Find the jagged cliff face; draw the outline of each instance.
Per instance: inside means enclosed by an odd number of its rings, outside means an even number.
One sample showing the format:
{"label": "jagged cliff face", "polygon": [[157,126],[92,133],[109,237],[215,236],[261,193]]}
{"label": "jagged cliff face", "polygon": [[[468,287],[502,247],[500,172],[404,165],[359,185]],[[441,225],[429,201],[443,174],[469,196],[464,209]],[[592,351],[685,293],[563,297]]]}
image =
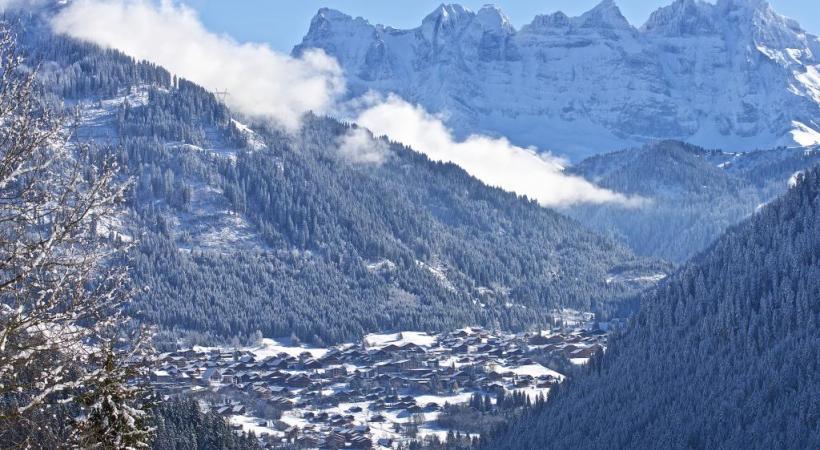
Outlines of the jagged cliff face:
{"label": "jagged cliff face", "polygon": [[457,5],[442,5],[424,19],[418,28],[404,31],[378,25],[328,9],[320,9],[302,43],[293,50],[295,54],[316,46],[336,57],[347,72],[352,96],[371,90],[396,93],[435,112],[446,113],[449,125],[461,136],[477,132],[507,136],[518,145],[533,145],[568,155],[573,159],[653,139],[675,138],[705,146],[736,150],[820,143],[820,41],[791,20],[777,14],[762,0],[720,0],[714,5],[693,0],[680,0],[655,12],[640,30],[629,24],[612,0],[606,0],[580,17],[569,17],[560,12],[538,17],[517,31],[500,9],[489,5],[476,12]]}

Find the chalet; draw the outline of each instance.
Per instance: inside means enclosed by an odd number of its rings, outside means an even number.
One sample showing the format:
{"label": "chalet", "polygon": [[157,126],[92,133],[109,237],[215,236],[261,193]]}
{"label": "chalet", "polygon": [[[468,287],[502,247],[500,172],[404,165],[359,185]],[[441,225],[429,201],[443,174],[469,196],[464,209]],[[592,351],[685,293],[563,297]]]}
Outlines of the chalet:
{"label": "chalet", "polygon": [[372,449],[372,443],[371,439],[370,439],[365,436],[353,436],[350,441],[350,448],[357,449]]}
{"label": "chalet", "polygon": [[429,392],[431,384],[430,380],[426,378],[410,378],[406,380],[406,386],[411,389],[417,391],[425,392]]}
{"label": "chalet", "polygon": [[293,395],[287,387],[283,386],[275,386],[269,385],[267,388],[271,395],[275,397],[288,397]]}
{"label": "chalet", "polygon": [[558,334],[554,334],[554,335],[549,336],[546,343],[549,344],[559,344],[565,341],[566,337],[562,335]]}
{"label": "chalet", "polygon": [[347,376],[347,370],[344,366],[340,365],[333,365],[325,368],[325,375],[333,378]]}
{"label": "chalet", "polygon": [[286,369],[288,366],[288,361],[283,358],[268,358],[263,364],[270,369]]}
{"label": "chalet", "polygon": [[322,363],[317,360],[312,358],[309,358],[303,361],[303,365],[304,369],[319,369],[322,367]]}
{"label": "chalet", "polygon": [[296,442],[299,448],[318,448],[320,443],[319,437],[312,435],[302,435],[297,438]]}
{"label": "chalet", "polygon": [[274,370],[269,372],[265,372],[262,378],[265,382],[272,383],[281,384],[288,378],[289,374],[285,372],[278,370]]}
{"label": "chalet", "polygon": [[311,379],[307,375],[301,374],[297,374],[289,377],[285,380],[287,386],[294,387],[308,387],[311,383]]}
{"label": "chalet", "polygon": [[343,448],[346,441],[345,436],[337,432],[333,432],[325,438],[324,445],[320,445],[321,448]]}
{"label": "chalet", "polygon": [[539,349],[530,349],[530,353],[534,353],[538,352],[543,353],[552,353],[557,351],[561,348],[554,344],[549,344],[544,346]]}
{"label": "chalet", "polygon": [[532,386],[534,381],[532,378],[520,378],[515,381],[515,387],[522,388]]}
{"label": "chalet", "polygon": [[222,374],[219,368],[214,367],[210,367],[204,371],[201,376],[201,380],[203,384],[214,384],[222,382]]}
{"label": "chalet", "polygon": [[321,358],[320,363],[321,361],[322,365],[329,366],[339,365],[342,364],[342,360],[336,355],[326,355],[325,357]]}
{"label": "chalet", "polygon": [[494,371],[489,371],[487,375],[487,379],[491,381],[499,381],[503,379],[503,375],[502,374],[498,372],[493,370]]}
{"label": "chalet", "polygon": [[200,353],[191,348],[192,349],[188,349],[177,351],[172,353],[172,358],[176,358],[177,357],[185,359],[190,359],[200,355]]}
{"label": "chalet", "polygon": [[572,353],[579,349],[579,347],[575,345],[569,344],[565,346],[564,346],[562,350],[565,356],[570,357]]}
{"label": "chalet", "polygon": [[599,350],[599,346],[591,346],[593,347],[584,348],[576,350],[570,353],[569,357],[574,358],[590,358],[597,354]]}
{"label": "chalet", "polygon": [[489,384],[485,387],[487,391],[493,394],[501,394],[505,393],[506,389],[505,390],[504,384],[495,382]]}
{"label": "chalet", "polygon": [[167,370],[152,370],[149,375],[151,381],[159,383],[166,383],[172,381],[173,378]]}
{"label": "chalet", "polygon": [[244,375],[241,381],[246,382],[253,383],[262,381],[262,380],[259,373],[251,371],[248,371],[244,373]]}
{"label": "chalet", "polygon": [[395,364],[391,361],[386,361],[375,364],[374,369],[375,373],[379,375],[377,378],[381,378],[387,374],[395,373],[398,369]]}
{"label": "chalet", "polygon": [[487,353],[495,349],[495,346],[491,344],[484,344],[477,347],[476,351],[480,353]]}
{"label": "chalet", "polygon": [[262,386],[254,386],[253,389],[253,393],[258,397],[264,399],[270,399],[272,396],[271,390],[266,387]]}

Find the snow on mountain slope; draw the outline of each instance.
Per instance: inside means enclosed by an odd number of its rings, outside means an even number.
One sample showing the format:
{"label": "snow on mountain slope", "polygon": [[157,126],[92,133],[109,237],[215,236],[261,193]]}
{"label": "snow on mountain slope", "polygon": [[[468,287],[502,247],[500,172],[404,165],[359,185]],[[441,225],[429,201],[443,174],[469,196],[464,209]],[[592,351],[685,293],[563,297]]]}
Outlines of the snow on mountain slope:
{"label": "snow on mountain slope", "polygon": [[[234,211],[223,190],[204,179],[186,178],[179,181],[185,186],[188,199],[184,207],[173,207],[168,201],[159,199],[152,205],[164,218],[169,235],[173,236],[179,248],[184,251],[207,250],[223,253],[240,249],[248,252],[269,250],[258,231],[243,214]],[[81,141],[92,141],[97,145],[120,145],[123,138],[117,122],[118,115],[126,105],[130,108],[139,108],[150,104],[150,90],[165,91],[155,86],[144,85],[130,88],[111,98],[89,98],[66,102],[66,106],[77,107],[80,120],[74,135]],[[230,145],[217,129],[206,129],[203,146],[173,141],[162,141],[163,146],[181,157],[190,154],[204,153],[214,157],[235,160],[238,153],[244,149]],[[133,224],[135,217],[128,217],[124,223],[104,224],[99,232],[113,232],[130,239],[131,234],[140,235],[140,229]],[[258,150],[266,147],[259,135],[241,122],[231,120],[245,140],[247,150]]]}
{"label": "snow on mountain slope", "polygon": [[419,28],[404,30],[378,25],[329,9],[321,9],[313,19],[306,37],[292,50],[296,56],[311,48],[321,48],[338,60],[347,74],[351,97],[368,91],[393,92],[434,112],[443,112],[460,138],[475,132],[508,136],[515,144],[552,150],[577,160],[591,154],[661,138],[675,138],[710,147],[739,150],[820,143],[820,40],[802,30],[796,22],[781,16],[762,0],[719,0],[715,5],[697,0],[680,0],[655,12],[639,30],[628,23],[612,0],[606,0],[578,18],[559,13],[540,15],[517,31],[499,8],[489,5],[475,12],[458,5],[443,5],[424,18]]}

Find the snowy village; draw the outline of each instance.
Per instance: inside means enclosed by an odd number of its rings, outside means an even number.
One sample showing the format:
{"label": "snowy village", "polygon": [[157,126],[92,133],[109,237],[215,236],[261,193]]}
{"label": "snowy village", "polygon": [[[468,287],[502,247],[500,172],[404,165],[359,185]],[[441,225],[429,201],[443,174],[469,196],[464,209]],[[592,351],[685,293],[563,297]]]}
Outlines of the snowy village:
{"label": "snowy village", "polygon": [[471,434],[466,430],[453,430],[441,422],[442,411],[452,405],[486,403],[488,407],[503,402],[533,403],[545,399],[551,388],[565,379],[565,375],[546,366],[547,361],[563,362],[568,367],[582,365],[606,348],[606,333],[588,323],[580,323],[559,330],[513,334],[493,332],[475,326],[439,334],[412,332],[367,335],[359,344],[345,344],[330,348],[312,348],[278,340],[264,339],[256,346],[239,349],[198,347],[162,354],[151,374],[152,384],[165,396],[192,395],[203,407],[225,417],[237,431],[253,432],[263,445],[273,446],[289,443],[303,447],[334,448],[393,448],[435,434],[443,443],[448,433]]}

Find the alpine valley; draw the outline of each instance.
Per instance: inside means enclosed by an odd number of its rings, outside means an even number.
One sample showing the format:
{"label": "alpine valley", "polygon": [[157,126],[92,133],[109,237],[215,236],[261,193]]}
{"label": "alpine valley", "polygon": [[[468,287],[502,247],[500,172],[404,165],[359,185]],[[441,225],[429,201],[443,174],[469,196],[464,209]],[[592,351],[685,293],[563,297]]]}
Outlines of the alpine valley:
{"label": "alpine valley", "polygon": [[[516,29],[498,6],[440,5],[414,29],[400,30],[322,7],[290,55],[209,32],[188,3],[144,0],[44,0],[4,2],[0,35],[0,448],[313,449],[767,448],[817,448],[820,443],[820,167],[820,40],[761,0],[680,0],[659,9],[637,29],[610,0],[577,17],[552,12]],[[253,112],[192,69],[135,57],[111,42],[155,42],[153,34],[177,37],[162,43],[194,66],[203,59],[241,79],[217,46],[260,57],[258,79],[273,65],[307,70],[304,61],[323,61],[346,85],[323,111],[304,106],[290,124]],[[456,145],[461,150],[489,142],[550,166],[543,190],[566,190],[567,179],[611,196],[546,205],[419,148]],[[393,98],[428,114],[428,132],[449,135],[413,145],[374,132],[344,113],[362,103]],[[123,24],[149,24],[136,33],[106,28],[101,18],[79,33],[65,17],[87,25],[80,11]],[[191,36],[213,43],[203,51]]]}

